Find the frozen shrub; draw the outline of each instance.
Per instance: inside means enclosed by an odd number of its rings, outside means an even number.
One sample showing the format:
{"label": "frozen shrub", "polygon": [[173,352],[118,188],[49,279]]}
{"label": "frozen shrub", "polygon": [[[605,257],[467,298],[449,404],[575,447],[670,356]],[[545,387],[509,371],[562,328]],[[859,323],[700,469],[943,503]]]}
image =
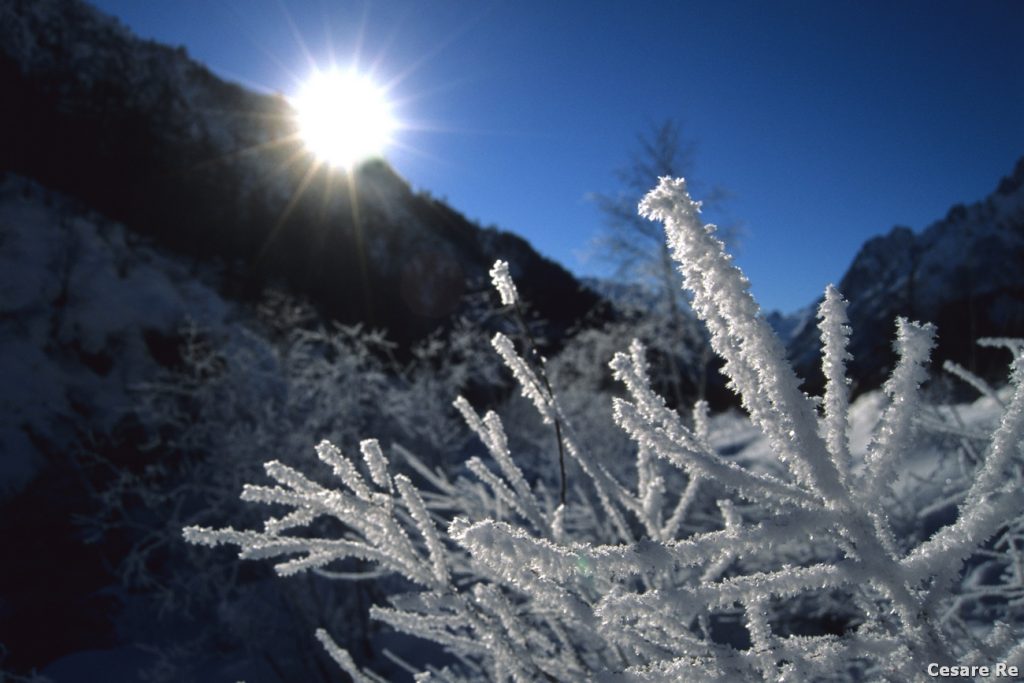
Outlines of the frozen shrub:
{"label": "frozen shrub", "polygon": [[[636,341],[610,363],[627,394],[613,401],[613,420],[633,441],[635,472],[627,485],[618,470],[593,458],[549,383],[504,334],[492,343],[545,423],[560,426],[560,443],[574,468],[570,493],[563,504],[543,481],[531,481],[513,458],[502,421],[492,412],[481,416],[461,397],[455,404],[490,456],[469,458],[463,477],[428,468],[399,446],[391,463],[374,439],[360,444],[362,465],[325,441],[316,450],[337,481],[330,486],[276,460],[265,465],[271,485],[246,485],[241,498],[281,510],[258,530],[187,528],[184,535],[195,544],[236,544],[246,559],[279,558],[280,575],[326,570],[345,558],[359,558],[408,580],[412,590],[370,610],[374,619],[440,644],[450,656],[442,669],[428,665],[416,680],[608,681],[925,679],[929,665],[1024,664],[1021,565],[1021,442],[1024,435],[1024,364],[1014,361],[1010,391],[995,429],[986,435],[959,496],[955,518],[923,538],[901,534],[893,513],[902,506],[893,484],[912,450],[924,407],[918,395],[935,332],[933,327],[899,319],[895,344],[899,360],[884,388],[888,402],[863,461],[850,456],[846,303],[831,287],[819,311],[826,389],[820,401],[806,395],[737,269],[680,180],[665,179],[641,202],[641,213],[664,223],[669,245],[732,388],[770,447],[776,466],[749,468],[713,450],[703,404],[685,421],[651,388],[644,348]],[[334,661],[357,681],[383,680],[358,666],[324,628],[315,633]],[[515,299],[515,289],[500,262],[491,274],[506,306]],[[308,525],[321,517],[341,522],[341,535],[311,534]],[[981,597],[997,610],[971,614]],[[418,483],[395,468],[415,472]]]}
{"label": "frozen shrub", "polygon": [[[357,326],[322,325],[312,309],[280,294],[264,301],[258,319],[213,329],[186,324],[175,339],[175,362],[145,384],[137,386],[132,411],[139,424],[135,458],[124,464],[96,455],[96,508],[82,520],[90,539],[117,545],[115,570],[126,592],[124,615],[136,641],[151,646],[157,664],[146,673],[152,681],[189,679],[209,664],[203,658],[235,663],[257,661],[271,679],[332,680],[332,668],[296,649],[292,634],[310,632],[314,625],[345,624],[345,646],[363,651],[370,635],[363,604],[379,600],[380,583],[345,584],[311,573],[284,582],[273,579],[268,567],[241,568],[226,555],[217,557],[198,547],[181,553],[180,528],[232,519],[242,524],[257,524],[261,511],[239,502],[237,494],[243,483],[260,477],[265,453],[280,453],[290,466],[305,470],[318,461],[306,446],[311,438],[357,444],[360,433],[386,433],[403,442],[416,444],[418,456],[433,467],[444,457],[457,457],[470,437],[451,399],[471,381],[496,383],[501,362],[486,347],[486,335],[464,320],[414,346],[410,359],[401,363],[391,355],[393,345],[380,333]],[[319,652],[319,644],[305,637],[301,641]]]}

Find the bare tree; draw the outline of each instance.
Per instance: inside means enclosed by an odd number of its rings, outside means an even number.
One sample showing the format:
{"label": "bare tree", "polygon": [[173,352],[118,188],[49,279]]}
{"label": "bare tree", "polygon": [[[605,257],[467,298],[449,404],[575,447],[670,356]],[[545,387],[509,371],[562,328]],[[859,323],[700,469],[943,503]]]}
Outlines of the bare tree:
{"label": "bare tree", "polygon": [[[660,225],[644,218],[637,213],[637,203],[660,177],[686,177],[692,188],[701,186],[693,181],[696,151],[696,143],[682,133],[682,125],[675,119],[665,119],[637,136],[637,144],[627,163],[615,172],[621,188],[614,194],[595,194],[595,201],[605,217],[605,228],[596,241],[596,256],[615,265],[615,279],[638,285],[651,294],[657,303],[652,319],[656,328],[648,344],[663,356],[667,366],[668,390],[676,406],[683,406],[685,395],[684,380],[690,383],[700,400],[705,398],[707,369],[711,356],[706,333],[701,323],[689,312],[687,299],[683,293],[681,276],[677,271]],[[706,206],[717,207],[727,198],[727,192],[718,186],[702,189]],[[735,228],[728,227],[718,233],[729,242],[735,241]]]}

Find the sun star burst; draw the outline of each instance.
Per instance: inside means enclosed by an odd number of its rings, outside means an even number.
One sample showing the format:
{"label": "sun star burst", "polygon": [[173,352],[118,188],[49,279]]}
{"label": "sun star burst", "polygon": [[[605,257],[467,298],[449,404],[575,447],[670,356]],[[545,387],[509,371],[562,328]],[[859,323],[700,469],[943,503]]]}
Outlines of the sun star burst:
{"label": "sun star burst", "polygon": [[367,76],[353,71],[330,70],[313,72],[292,102],[296,115],[299,133],[307,148],[321,160],[332,166],[350,169],[362,161],[381,155],[390,143],[396,125],[386,93]]}

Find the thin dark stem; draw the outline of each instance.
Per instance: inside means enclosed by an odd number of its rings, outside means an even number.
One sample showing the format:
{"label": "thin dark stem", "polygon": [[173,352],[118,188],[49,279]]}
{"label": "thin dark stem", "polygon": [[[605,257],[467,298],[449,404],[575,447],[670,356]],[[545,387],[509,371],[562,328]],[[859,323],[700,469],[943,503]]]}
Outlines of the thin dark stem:
{"label": "thin dark stem", "polygon": [[[555,422],[556,437],[558,442],[560,473],[560,502],[564,507],[566,500],[566,478],[564,456],[560,424],[556,415]],[[547,384],[546,379],[544,384]]]}
{"label": "thin dark stem", "polygon": [[[518,301],[515,301],[513,305],[514,314],[527,344],[527,355],[533,358],[537,366],[539,376],[548,394],[553,400],[554,394],[547,377],[543,358],[538,354],[536,341],[532,335],[526,322],[525,317]],[[560,476],[560,503],[564,506],[566,502],[566,480],[564,450],[560,421],[557,412],[553,410],[555,430],[558,448]]]}

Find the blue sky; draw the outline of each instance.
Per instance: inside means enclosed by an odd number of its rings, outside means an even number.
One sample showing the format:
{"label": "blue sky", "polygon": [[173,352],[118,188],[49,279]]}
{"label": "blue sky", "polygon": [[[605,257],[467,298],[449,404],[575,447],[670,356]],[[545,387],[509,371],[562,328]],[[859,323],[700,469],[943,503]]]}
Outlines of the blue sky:
{"label": "blue sky", "polygon": [[185,48],[219,74],[260,90],[293,94],[309,71],[309,57],[321,65],[358,63],[392,88],[397,115],[407,123],[388,159],[414,186],[444,198],[470,218],[519,233],[543,252],[581,275],[607,272],[603,263],[581,257],[603,223],[590,194],[617,190],[614,170],[626,162],[639,132],[668,117],[678,118],[698,145],[695,178],[730,189],[729,216],[745,225],[738,258],[764,308],[789,311],[811,302],[830,281],[838,281],[863,241],[900,223],[921,230],[958,202],[972,203],[990,192],[1024,152],[1024,2],[904,2],[601,2],[472,2],[468,0],[405,0],[401,2],[306,0],[99,0],[96,4],[142,35]]}

